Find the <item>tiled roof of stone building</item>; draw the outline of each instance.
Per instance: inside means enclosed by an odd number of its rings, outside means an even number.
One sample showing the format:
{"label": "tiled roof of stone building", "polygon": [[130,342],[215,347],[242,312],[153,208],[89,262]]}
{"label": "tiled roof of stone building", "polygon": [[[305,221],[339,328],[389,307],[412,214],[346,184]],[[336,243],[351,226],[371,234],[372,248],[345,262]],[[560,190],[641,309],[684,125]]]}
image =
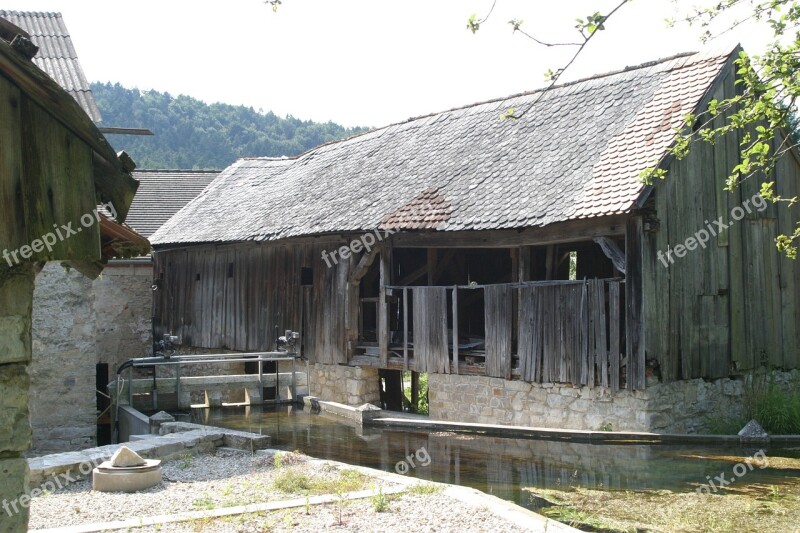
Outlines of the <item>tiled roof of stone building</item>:
{"label": "tiled roof of stone building", "polygon": [[31,41],[40,48],[32,61],[52,78],[77,101],[94,122],[100,122],[102,118],[80,64],[70,36],[60,13],[7,11],[0,9],[0,16],[30,34]]}
{"label": "tiled roof of stone building", "polygon": [[[159,229],[150,240],[155,244],[277,240],[283,238],[384,228],[449,231],[538,227],[560,221],[626,213],[633,209],[644,187],[639,174],[660,163],[674,139],[674,131],[714,84],[735,50],[722,52],[683,55],[552,88],[468,106],[410,120],[315,148],[293,159],[241,159],[226,169],[208,188]],[[500,118],[510,108],[528,111],[518,120]]]}
{"label": "tiled roof of stone building", "polygon": [[138,191],[131,205],[127,219],[127,223],[145,237],[149,237],[171,217],[198,195],[210,184],[220,171],[190,170],[135,170],[132,175],[140,182]]}

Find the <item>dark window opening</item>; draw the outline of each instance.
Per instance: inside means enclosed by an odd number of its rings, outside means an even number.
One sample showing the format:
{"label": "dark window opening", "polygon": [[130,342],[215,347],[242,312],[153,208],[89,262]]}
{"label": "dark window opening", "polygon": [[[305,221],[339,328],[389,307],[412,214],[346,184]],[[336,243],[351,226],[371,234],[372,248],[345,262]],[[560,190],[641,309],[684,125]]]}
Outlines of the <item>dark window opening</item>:
{"label": "dark window opening", "polygon": [[301,267],[301,286],[313,286],[313,268],[309,267]]}

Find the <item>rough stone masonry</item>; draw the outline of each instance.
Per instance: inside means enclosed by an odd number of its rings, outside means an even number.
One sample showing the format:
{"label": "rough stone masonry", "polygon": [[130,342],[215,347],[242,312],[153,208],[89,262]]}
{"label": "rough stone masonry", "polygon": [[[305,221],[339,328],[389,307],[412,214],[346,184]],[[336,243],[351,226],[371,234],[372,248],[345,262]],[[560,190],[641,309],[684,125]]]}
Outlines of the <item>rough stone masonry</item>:
{"label": "rough stone masonry", "polygon": [[[22,456],[31,444],[31,433],[28,414],[29,379],[26,368],[31,360],[31,319],[34,278],[33,265],[24,264],[14,268],[0,267],[0,428],[4,428],[0,435],[0,529],[0,533],[27,531],[28,509],[19,503],[20,495],[25,493],[28,482],[28,463]],[[17,502],[19,512],[6,512],[2,502]]]}

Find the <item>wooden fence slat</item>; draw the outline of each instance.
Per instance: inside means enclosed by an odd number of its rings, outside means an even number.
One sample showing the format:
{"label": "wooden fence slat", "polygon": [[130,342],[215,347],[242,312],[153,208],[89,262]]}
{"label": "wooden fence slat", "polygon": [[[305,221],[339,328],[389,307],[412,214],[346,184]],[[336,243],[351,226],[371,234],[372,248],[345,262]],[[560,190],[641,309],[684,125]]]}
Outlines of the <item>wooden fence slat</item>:
{"label": "wooden fence slat", "polygon": [[412,292],[413,308],[413,321],[415,361],[418,372],[450,373],[450,366],[447,335],[447,300],[445,287],[414,287]]}
{"label": "wooden fence slat", "polygon": [[486,366],[486,374],[492,377],[511,378],[511,350],[513,299],[514,290],[507,286],[499,285],[497,286],[488,286],[484,289]]}
{"label": "wooden fence slat", "polygon": [[408,359],[409,355],[408,350],[408,335],[409,331],[408,326],[408,287],[403,288],[402,294],[403,302],[402,300],[403,310],[403,352],[404,370],[408,370]]}
{"label": "wooden fence slat", "polygon": [[453,344],[453,353],[452,357],[453,373],[458,374],[459,372],[459,361],[458,332],[458,303],[457,286],[454,286],[452,290],[452,314]]}
{"label": "wooden fence slat", "polygon": [[613,391],[619,391],[620,365],[620,282],[611,282],[609,285],[609,331],[610,349],[609,353],[610,359],[610,386]]}
{"label": "wooden fence slat", "polygon": [[596,340],[597,336],[596,331],[596,324],[597,320],[595,314],[597,295],[596,296],[595,284],[596,280],[589,280],[587,284],[587,294],[588,300],[587,311],[588,347],[586,363],[587,369],[587,384],[590,388],[595,386],[595,378],[596,374],[595,369]]}

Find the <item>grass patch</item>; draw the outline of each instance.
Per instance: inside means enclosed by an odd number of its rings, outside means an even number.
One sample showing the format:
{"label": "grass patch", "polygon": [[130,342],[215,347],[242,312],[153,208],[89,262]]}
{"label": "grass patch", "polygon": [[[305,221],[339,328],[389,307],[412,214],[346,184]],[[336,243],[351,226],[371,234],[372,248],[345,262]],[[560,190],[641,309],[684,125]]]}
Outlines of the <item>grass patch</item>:
{"label": "grass patch", "polygon": [[409,487],[406,492],[410,494],[423,495],[428,495],[437,493],[443,490],[443,486],[427,483],[419,483]]}
{"label": "grass patch", "polygon": [[783,484],[779,487],[755,485],[732,488],[727,494],[699,495],[694,492],[650,491],[603,491],[578,488],[574,490],[528,489],[536,498],[546,499],[549,504],[536,510],[541,514],[585,531],[616,532],[660,531],[679,532],[728,532],[795,531],[800,519],[800,484]]}
{"label": "grass patch", "polygon": [[216,504],[212,498],[211,499],[207,493],[204,498],[194,500],[192,504],[195,510],[212,510],[216,508]]}
{"label": "grass patch", "polygon": [[769,373],[763,369],[751,376],[751,384],[745,389],[743,401],[743,413],[721,418],[717,417],[707,419],[705,423],[706,431],[712,434],[737,434],[748,421],[755,419],[770,434],[781,435],[800,434],[800,380],[796,380],[792,383],[780,386],[774,382]]}
{"label": "grass patch", "polygon": [[342,494],[364,489],[369,478],[354,469],[345,469],[340,471],[333,477],[314,476],[297,468],[282,468],[273,480],[272,484],[274,489],[280,492],[288,494]]}

